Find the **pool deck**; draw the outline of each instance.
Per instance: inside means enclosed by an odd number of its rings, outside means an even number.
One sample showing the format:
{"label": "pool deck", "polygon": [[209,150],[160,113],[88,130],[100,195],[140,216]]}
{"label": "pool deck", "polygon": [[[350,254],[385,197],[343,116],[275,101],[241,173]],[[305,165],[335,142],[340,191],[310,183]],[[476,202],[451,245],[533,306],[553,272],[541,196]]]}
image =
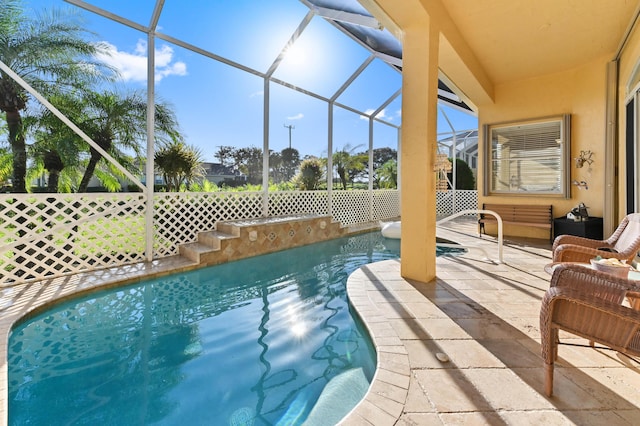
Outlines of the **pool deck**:
{"label": "pool deck", "polygon": [[[540,352],[539,315],[541,299],[549,284],[549,277],[542,268],[550,261],[550,243],[538,241],[505,241],[503,264],[486,261],[484,253],[474,250],[461,257],[438,257],[436,263],[437,278],[430,283],[413,282],[400,277],[400,261],[386,261],[364,266],[349,277],[347,287],[349,298],[370,330],[378,352],[378,368],[367,397],[343,421],[343,425],[608,425],[640,425],[640,364],[614,351],[561,345],[554,375],[554,397],[546,398],[543,384],[543,363]],[[464,244],[484,247],[491,258],[498,259],[497,242],[491,237],[478,238],[474,223],[458,223],[438,228],[438,236]],[[585,340],[561,332],[561,342],[587,344]],[[436,354],[445,354],[449,359],[446,363],[437,359]]]}
{"label": "pool deck", "polygon": [[[378,368],[368,395],[344,421],[344,425],[533,425],[604,424],[608,426],[640,424],[640,365],[616,352],[561,345],[555,374],[554,397],[544,397],[538,325],[541,298],[550,281],[543,268],[550,260],[550,244],[545,241],[506,240],[504,248],[504,263],[498,264],[485,259],[485,253],[474,249],[459,257],[441,257],[437,259],[437,278],[431,283],[411,282],[400,277],[400,261],[392,260],[364,266],[349,277],[347,287],[349,298],[369,329],[378,351]],[[156,262],[20,285],[0,290],[0,360],[0,424],[7,424],[7,342],[10,329],[15,321],[57,300],[112,283],[135,282],[145,278],[193,268],[193,264],[177,257]],[[457,242],[481,247],[495,260],[498,255],[496,240],[490,236],[478,238],[475,223],[462,219],[438,227],[438,236]],[[587,343],[582,340],[561,334],[562,342]],[[445,354],[450,361],[440,362],[435,354]]]}

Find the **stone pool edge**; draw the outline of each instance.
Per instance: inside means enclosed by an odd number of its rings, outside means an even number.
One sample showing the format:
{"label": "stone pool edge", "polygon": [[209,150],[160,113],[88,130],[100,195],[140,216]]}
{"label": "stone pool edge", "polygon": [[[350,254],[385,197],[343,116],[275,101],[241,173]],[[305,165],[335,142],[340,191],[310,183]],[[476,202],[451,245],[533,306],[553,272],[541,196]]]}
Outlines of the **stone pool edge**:
{"label": "stone pool edge", "polygon": [[[408,394],[411,372],[408,353],[400,338],[390,324],[385,314],[378,309],[371,298],[371,293],[378,294],[390,291],[386,284],[389,277],[378,277],[372,274],[366,264],[355,271],[348,277],[346,287],[348,299],[355,314],[359,316],[363,324],[369,333],[377,354],[377,361],[376,370],[369,389],[362,400],[340,421],[339,425],[386,424],[395,424],[401,417]],[[390,276],[395,272],[396,277],[400,276],[400,259],[376,262],[377,265],[384,263],[384,269]]]}

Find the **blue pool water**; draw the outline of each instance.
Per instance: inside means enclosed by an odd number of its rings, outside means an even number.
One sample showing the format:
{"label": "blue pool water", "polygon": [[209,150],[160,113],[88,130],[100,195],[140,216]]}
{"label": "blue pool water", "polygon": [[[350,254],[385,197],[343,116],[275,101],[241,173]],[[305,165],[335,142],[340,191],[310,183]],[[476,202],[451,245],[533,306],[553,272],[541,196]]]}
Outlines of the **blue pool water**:
{"label": "blue pool water", "polygon": [[329,412],[341,419],[363,396],[375,370],[375,353],[361,325],[352,316],[346,300],[346,280],[349,274],[363,264],[399,256],[399,240],[387,240],[375,232],[335,240],[161,278],[98,293],[61,304],[14,328],[9,339],[9,424],[14,425],[140,425],[144,424],[179,425],[296,425],[308,418],[312,424],[331,424],[336,421],[327,415],[327,404],[333,405]]}

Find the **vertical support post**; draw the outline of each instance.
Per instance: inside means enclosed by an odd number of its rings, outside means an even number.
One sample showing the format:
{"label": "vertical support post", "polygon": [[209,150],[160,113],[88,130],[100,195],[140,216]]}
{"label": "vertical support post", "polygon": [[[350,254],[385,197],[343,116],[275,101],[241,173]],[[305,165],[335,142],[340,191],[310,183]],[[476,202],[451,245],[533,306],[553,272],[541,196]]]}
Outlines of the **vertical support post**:
{"label": "vertical support post", "polygon": [[327,214],[333,217],[332,210],[333,179],[333,172],[332,174],[333,164],[332,158],[333,146],[333,116],[334,106],[333,101],[328,103],[328,124],[327,163]]}
{"label": "vertical support post", "polygon": [[611,235],[619,222],[618,213],[617,215],[619,202],[618,193],[618,150],[617,127],[617,103],[618,61],[611,61],[607,64],[606,77],[607,81],[606,94],[606,117],[605,140],[605,187],[603,204],[604,208],[603,215],[603,226],[605,235]]}
{"label": "vertical support post", "polygon": [[452,139],[451,156],[453,161],[452,168],[452,209],[451,214],[455,214],[457,211],[456,205],[457,171],[457,163],[456,159],[457,153],[457,132],[453,125],[449,119],[445,111],[441,108],[441,112],[448,124],[452,132]]}
{"label": "vertical support post", "polygon": [[147,44],[148,48],[147,75],[147,150],[146,173],[146,198],[145,221],[145,260],[150,263],[153,259],[154,236],[155,232],[154,221],[154,186],[155,182],[154,165],[154,159],[155,155],[154,148],[155,91],[155,34],[151,31],[147,33],[148,40]]}
{"label": "vertical support post", "polygon": [[269,121],[270,113],[270,82],[268,78],[264,78],[264,93],[263,116],[263,157],[262,190],[262,213],[263,217],[268,217],[269,211],[269,192],[268,194],[269,186],[269,129],[270,125]]}
{"label": "vertical support post", "polygon": [[436,172],[434,171],[437,145],[437,89],[439,73],[438,65],[439,34],[432,22],[428,21],[423,24],[406,29],[403,46],[402,153],[402,183],[401,204],[402,208],[401,249],[402,254],[401,275],[405,278],[428,282],[435,278],[436,272]]}
{"label": "vertical support post", "polygon": [[368,173],[369,177],[368,181],[369,203],[369,221],[374,221],[374,206],[373,183],[374,166],[373,163],[373,140],[374,118],[372,115],[369,119],[369,135],[368,158]]}
{"label": "vertical support post", "polygon": [[401,204],[402,196],[402,137],[402,128],[400,127],[397,131],[397,183],[397,188],[399,200],[399,211],[402,212],[402,202]]}

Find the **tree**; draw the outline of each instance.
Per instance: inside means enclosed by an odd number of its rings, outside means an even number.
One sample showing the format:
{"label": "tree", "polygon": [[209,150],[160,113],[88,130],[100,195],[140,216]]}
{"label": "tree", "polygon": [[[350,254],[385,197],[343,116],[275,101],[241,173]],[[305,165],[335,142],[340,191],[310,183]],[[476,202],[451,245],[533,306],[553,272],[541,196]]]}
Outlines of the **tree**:
{"label": "tree", "polygon": [[262,167],[263,155],[261,149],[254,147],[250,147],[248,148],[242,148],[235,150],[233,155],[236,169],[240,171],[246,175],[248,183],[253,184],[258,184],[262,182]]}
{"label": "tree", "polygon": [[323,176],[324,164],[320,159],[314,158],[307,158],[301,162],[299,173],[295,179],[298,185],[301,190],[316,190]]}
{"label": "tree", "polygon": [[349,178],[350,171],[358,170],[360,171],[364,168],[364,164],[362,164],[362,157],[355,156],[353,153],[357,147],[351,148],[349,144],[346,144],[341,151],[336,151],[333,155],[333,165],[335,168],[341,183],[343,190],[347,190],[347,184],[350,179]]}
{"label": "tree", "polygon": [[[456,189],[467,190],[472,190],[476,189],[475,178],[471,169],[467,163],[463,160],[459,158],[456,158]],[[450,182],[453,182],[453,171],[446,173]],[[449,161],[452,162],[452,158],[449,158]]]}
{"label": "tree", "polygon": [[187,145],[183,142],[178,140],[174,140],[167,144],[156,152],[155,157],[155,163],[156,169],[162,173],[168,192],[179,191],[183,184],[188,184],[196,178],[203,176],[202,164],[202,155],[200,150],[193,146]]}
{"label": "tree", "polygon": [[287,181],[291,180],[294,176],[297,169],[300,164],[300,155],[298,150],[294,148],[286,148],[281,151],[282,165],[284,177],[284,180]]}
{"label": "tree", "polygon": [[234,157],[235,148],[232,146],[219,146],[214,156],[219,160],[221,165],[227,166],[231,165]]}
{"label": "tree", "polygon": [[[384,178],[380,174],[384,165],[392,161],[394,162],[396,169],[396,176],[397,174],[397,150],[387,147],[382,148],[378,148],[373,150],[373,178],[374,188],[381,188],[381,180]],[[386,175],[387,179],[390,176]]]}
{"label": "tree", "polygon": [[[388,147],[384,147],[382,148],[377,148],[373,150],[373,175],[372,179],[374,188],[379,188],[381,176],[379,174],[379,169],[390,160],[397,160],[397,151]],[[368,152],[366,151],[358,154],[363,160],[364,167],[360,175],[364,178],[369,178],[369,163]]]}
{"label": "tree", "polygon": [[[81,15],[71,9],[65,11],[53,10],[49,13],[30,18],[24,15],[21,0],[2,0],[0,10],[0,60],[39,92],[46,94],[53,86],[58,90],[90,83],[105,77],[98,71],[109,68],[90,59],[98,53],[107,54],[106,44],[92,43],[83,39],[89,34],[84,28],[80,19]],[[11,148],[13,164],[13,192],[26,193],[27,154],[26,143],[21,112],[27,107],[28,97],[27,92],[15,81],[4,73],[0,73],[0,111],[4,112],[9,132],[8,138]]]}
{"label": "tree", "polygon": [[379,182],[379,188],[397,188],[397,159],[390,159],[381,166],[378,170],[377,175],[380,177]]}
{"label": "tree", "polygon": [[269,157],[269,166],[271,175],[271,179],[275,182],[280,182],[283,180],[282,157],[280,153],[270,150]]}
{"label": "tree", "polygon": [[[118,160],[122,160],[123,165],[128,164],[125,150],[132,150],[138,158],[142,158],[142,143],[147,138],[146,126],[147,104],[147,96],[140,92],[133,92],[124,94],[108,91],[100,92],[92,92],[85,95],[77,107],[82,111],[82,118],[78,125],[98,146]],[[155,106],[155,133],[156,141],[160,142],[179,139],[178,124],[174,113],[168,104],[158,102]],[[104,156],[93,146],[89,147],[90,157],[83,176],[78,188],[78,192],[85,192],[100,160]]]}
{"label": "tree", "polygon": [[[48,175],[47,192],[53,193],[60,192],[72,192],[72,181],[77,182],[82,174],[80,170],[82,139],[49,110],[43,107],[39,112],[25,118],[24,127],[34,141],[29,152],[33,162],[27,174],[28,181],[41,176],[45,173]],[[70,92],[51,94],[48,100],[69,119],[74,122],[78,121],[77,111],[78,113],[77,103],[81,96]]]}
{"label": "tree", "polygon": [[0,188],[6,186],[11,176],[11,153],[4,149],[0,148]]}

